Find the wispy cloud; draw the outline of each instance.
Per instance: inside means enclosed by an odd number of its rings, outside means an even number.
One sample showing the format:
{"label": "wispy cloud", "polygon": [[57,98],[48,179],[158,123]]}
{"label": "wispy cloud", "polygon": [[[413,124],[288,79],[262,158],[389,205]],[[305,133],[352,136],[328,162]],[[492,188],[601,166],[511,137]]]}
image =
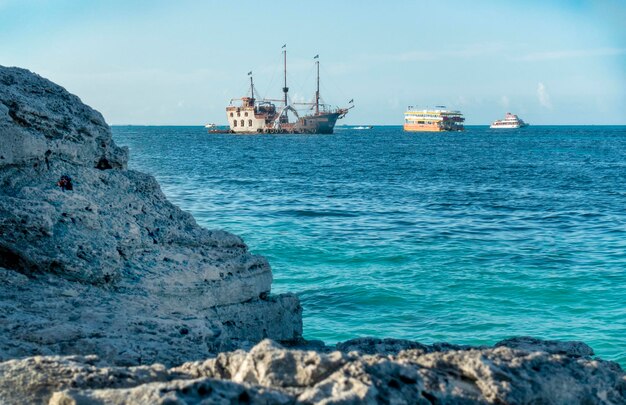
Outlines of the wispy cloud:
{"label": "wispy cloud", "polygon": [[402,61],[427,61],[450,58],[469,58],[483,56],[487,54],[497,53],[505,49],[505,44],[494,43],[492,44],[475,44],[467,46],[463,48],[450,50],[420,51],[409,51],[394,55],[391,56],[391,59]]}
{"label": "wispy cloud", "polygon": [[552,108],[552,104],[547,90],[545,86],[542,82],[538,83],[537,93],[538,99],[540,104],[546,108],[550,109]]}
{"label": "wispy cloud", "polygon": [[508,109],[510,105],[510,99],[505,95],[503,95],[500,100],[500,104],[505,108]]}
{"label": "wispy cloud", "polygon": [[512,59],[519,61],[531,61],[556,60],[578,58],[625,55],[626,53],[626,48],[599,48],[597,49],[588,49],[570,50],[550,51],[530,53]]}

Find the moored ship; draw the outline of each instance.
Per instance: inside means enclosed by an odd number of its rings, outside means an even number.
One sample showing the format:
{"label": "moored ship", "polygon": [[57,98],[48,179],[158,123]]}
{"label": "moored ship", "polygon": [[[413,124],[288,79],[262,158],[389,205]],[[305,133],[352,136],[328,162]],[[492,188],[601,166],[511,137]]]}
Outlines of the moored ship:
{"label": "moored ship", "polygon": [[529,125],[526,123],[516,115],[507,112],[505,118],[502,120],[497,120],[493,122],[490,126],[491,129],[515,129],[525,127]]}
{"label": "moored ship", "polygon": [[464,130],[463,123],[465,119],[460,111],[453,110],[449,110],[444,106],[436,106],[435,109],[429,109],[419,110],[415,109],[410,105],[408,109],[405,113],[404,131],[411,132],[431,132],[454,131],[460,131]]}
{"label": "moored ship", "polygon": [[[232,99],[226,111],[231,133],[242,134],[279,133],[328,134],[332,134],[337,120],[343,118],[353,106],[346,108],[332,108],[328,105],[321,102],[319,87],[319,64],[318,55],[315,55],[317,71],[317,87],[314,101],[310,103],[290,103],[288,96],[286,50],[284,50],[284,74],[283,99],[256,99],[252,72],[247,73],[250,77],[250,97],[246,96],[239,99]],[[308,111],[302,115],[295,106],[308,105]],[[278,107],[276,103],[283,104]],[[354,103],[351,99],[349,104]]]}

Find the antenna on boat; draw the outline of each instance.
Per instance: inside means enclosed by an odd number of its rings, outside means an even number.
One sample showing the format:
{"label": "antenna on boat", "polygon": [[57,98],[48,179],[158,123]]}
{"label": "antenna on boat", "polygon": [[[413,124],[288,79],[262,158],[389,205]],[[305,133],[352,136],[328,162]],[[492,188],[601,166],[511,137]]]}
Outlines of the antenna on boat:
{"label": "antenna on boat", "polygon": [[287,77],[286,58],[286,44],[285,44],[281,47],[285,50],[283,51],[284,57],[284,85],[283,89],[284,95],[284,100],[285,108],[288,104],[287,95],[289,88],[288,90],[287,83]]}
{"label": "antenna on boat", "polygon": [[318,54],[313,58],[316,59],[317,75],[317,79],[316,98],[316,115],[319,115],[319,102],[320,94],[319,87],[320,89],[319,72],[319,54]]}

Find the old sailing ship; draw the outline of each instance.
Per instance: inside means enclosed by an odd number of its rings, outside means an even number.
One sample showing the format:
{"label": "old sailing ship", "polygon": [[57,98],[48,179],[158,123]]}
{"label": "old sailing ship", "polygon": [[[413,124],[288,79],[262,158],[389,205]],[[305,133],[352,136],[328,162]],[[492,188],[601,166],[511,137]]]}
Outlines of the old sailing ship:
{"label": "old sailing ship", "polygon": [[[230,129],[226,132],[242,134],[281,133],[312,134],[332,134],[337,120],[343,118],[353,106],[346,108],[332,108],[328,105],[321,102],[319,86],[320,82],[319,75],[319,58],[316,54],[317,84],[314,103],[290,103],[288,98],[286,49],[283,50],[284,73],[283,99],[256,99],[252,72],[247,73],[250,77],[250,97],[243,97],[239,99],[232,99],[226,110],[227,117]],[[297,111],[294,105],[306,105],[310,108],[303,115]],[[294,116],[294,120],[290,120],[290,116]],[[354,103],[351,99],[349,104]],[[276,103],[282,104],[277,107]]]}

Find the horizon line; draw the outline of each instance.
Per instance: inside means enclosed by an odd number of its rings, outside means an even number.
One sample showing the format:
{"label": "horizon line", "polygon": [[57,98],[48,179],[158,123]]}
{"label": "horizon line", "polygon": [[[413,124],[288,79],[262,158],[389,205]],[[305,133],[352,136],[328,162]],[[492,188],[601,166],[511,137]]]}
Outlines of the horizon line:
{"label": "horizon line", "polygon": [[[117,126],[157,127],[205,127],[205,124],[108,124],[110,127]],[[530,127],[559,126],[626,126],[625,122],[620,124],[529,124]],[[352,124],[348,124],[336,125],[335,128],[340,127],[363,126],[379,126],[390,127],[395,126],[402,127],[404,124],[387,124],[356,123]],[[464,124],[465,127],[491,126],[488,122],[487,124]],[[225,127],[229,124],[217,124],[218,127]]]}

